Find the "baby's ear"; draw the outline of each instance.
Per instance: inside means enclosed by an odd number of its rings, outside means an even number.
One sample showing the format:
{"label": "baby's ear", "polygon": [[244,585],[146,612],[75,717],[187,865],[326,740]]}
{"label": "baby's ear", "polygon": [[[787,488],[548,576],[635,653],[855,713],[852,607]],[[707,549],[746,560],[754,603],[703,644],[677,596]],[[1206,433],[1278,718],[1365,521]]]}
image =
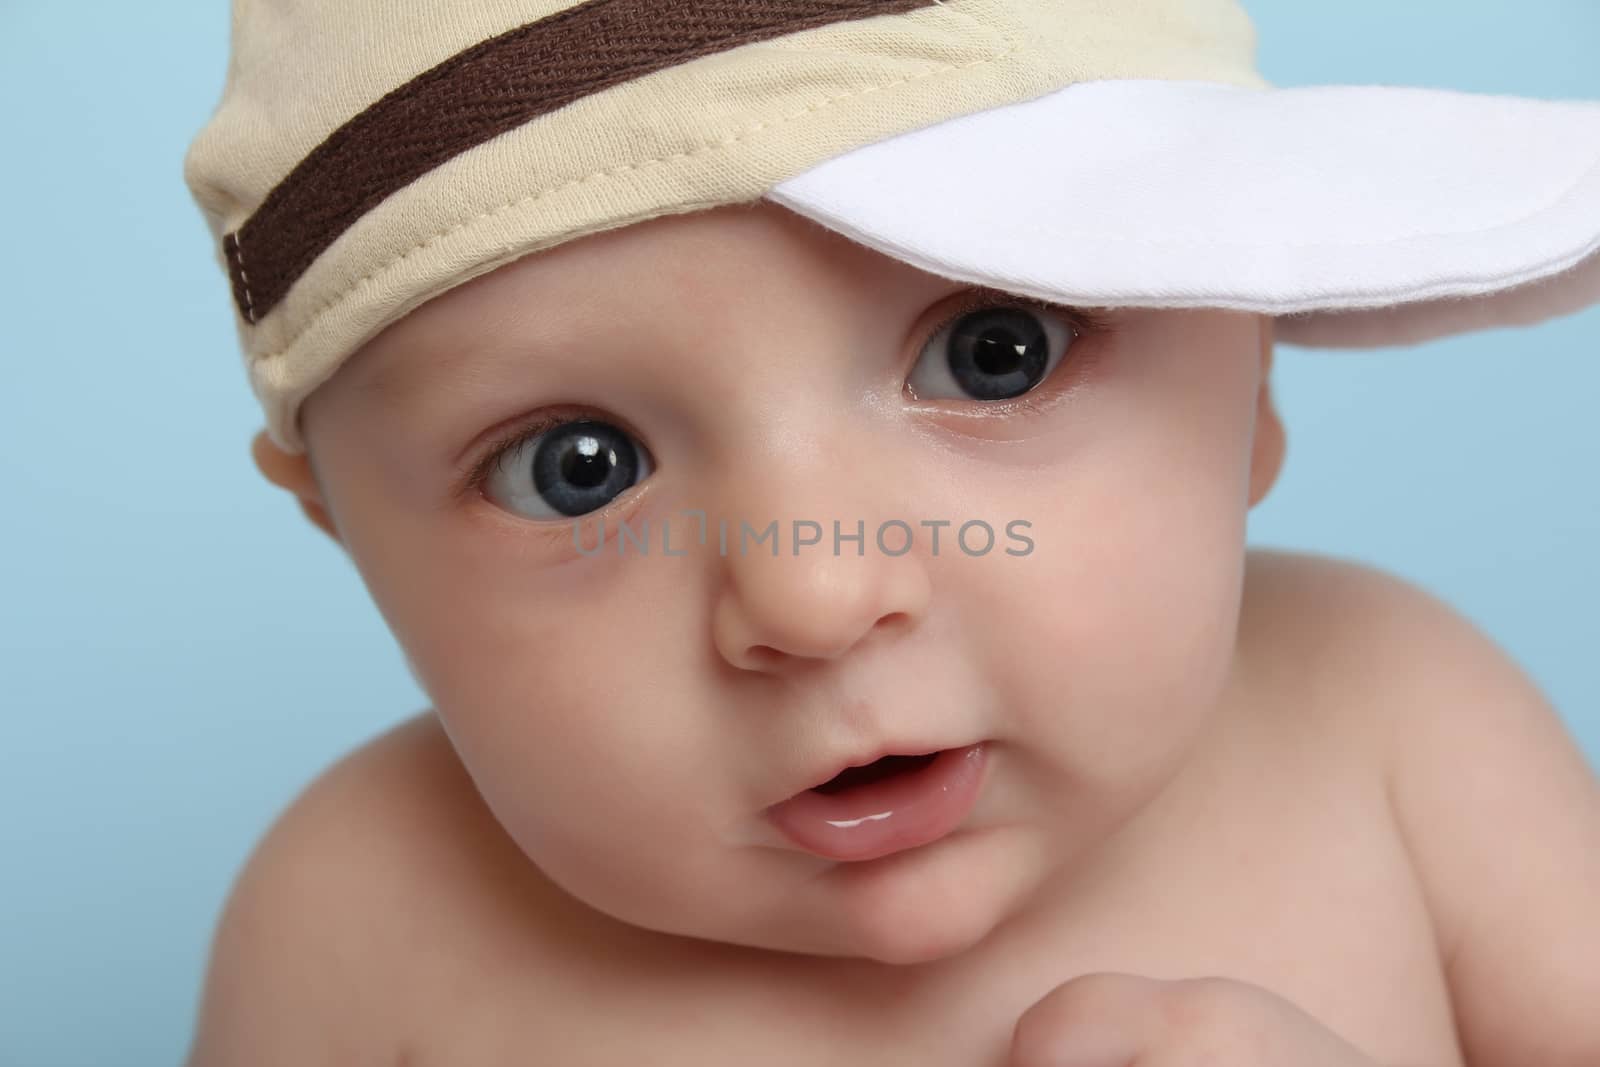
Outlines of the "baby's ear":
{"label": "baby's ear", "polygon": [[252,440],[252,456],[258,468],[267,480],[295,495],[306,517],[342,546],[342,540],[326,506],[320,485],[311,466],[308,454],[291,454],[283,451],[263,429]]}
{"label": "baby's ear", "polygon": [[1271,395],[1271,371],[1275,350],[1275,320],[1270,316],[1261,316],[1261,371],[1257,402],[1256,423],[1250,474],[1249,507],[1253,508],[1265,497],[1275,483],[1281,470],[1286,450],[1286,435],[1284,427]]}

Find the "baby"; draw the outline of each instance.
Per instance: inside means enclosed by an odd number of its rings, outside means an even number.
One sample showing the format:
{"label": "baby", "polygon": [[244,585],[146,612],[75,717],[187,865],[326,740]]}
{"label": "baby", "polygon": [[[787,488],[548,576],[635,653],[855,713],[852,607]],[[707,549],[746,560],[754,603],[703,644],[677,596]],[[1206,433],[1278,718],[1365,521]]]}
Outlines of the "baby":
{"label": "baby", "polygon": [[[1286,445],[1269,386],[1275,339],[1376,344],[1555,314],[1595,297],[1600,125],[1594,108],[1386,89],[1302,95],[1252,84],[1243,15],[1227,2],[556,2],[439,6],[300,2],[236,7],[228,93],[189,157],[189,178],[219,237],[252,379],[269,417],[253,458],[350,555],[433,706],[324,772],[274,825],[240,875],[218,928],[189,1065],[832,1064],[935,1067],[1594,1067],[1600,1049],[1600,786],[1556,714],[1507,655],[1440,600],[1368,566],[1245,546],[1246,514],[1272,490]],[[1504,121],[1527,141],[1463,190],[1438,189],[1439,232],[1475,242],[1315,260],[1317,226],[1385,244],[1368,183],[1308,165],[1251,205],[1214,182],[1296,110],[1339,165],[1427,188],[1426,159],[1453,168],[1483,122]],[[1455,214],[1472,198],[1548,191],[1558,171],[1588,182],[1519,238]],[[1005,157],[1020,107],[1049,107],[1081,139]],[[1097,181],[1087,167],[1157,163],[1133,144],[1145,134],[1190,162],[1134,182]],[[1400,163],[1338,137],[1433,141]],[[811,102],[792,141],[760,140],[801,108]],[[1163,252],[1164,212],[1196,227]],[[1073,207],[1093,191],[1105,234]],[[1415,226],[1422,197],[1392,211]],[[1393,118],[1363,133],[1364,107]]]}

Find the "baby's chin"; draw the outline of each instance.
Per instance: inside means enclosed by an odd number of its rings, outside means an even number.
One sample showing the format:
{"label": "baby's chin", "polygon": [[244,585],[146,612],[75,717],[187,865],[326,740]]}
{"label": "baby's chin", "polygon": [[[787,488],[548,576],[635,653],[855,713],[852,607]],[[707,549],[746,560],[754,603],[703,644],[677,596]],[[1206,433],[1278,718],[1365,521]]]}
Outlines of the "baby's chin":
{"label": "baby's chin", "polygon": [[720,907],[716,900],[657,924],[665,916],[634,915],[634,922],[663,932],[769,952],[905,967],[956,960],[982,945],[1015,917],[1045,878],[1029,859],[1037,854],[1015,829],[990,828],[959,832],[931,845],[865,862],[833,864],[821,873],[806,872],[753,906],[747,895],[744,907]]}

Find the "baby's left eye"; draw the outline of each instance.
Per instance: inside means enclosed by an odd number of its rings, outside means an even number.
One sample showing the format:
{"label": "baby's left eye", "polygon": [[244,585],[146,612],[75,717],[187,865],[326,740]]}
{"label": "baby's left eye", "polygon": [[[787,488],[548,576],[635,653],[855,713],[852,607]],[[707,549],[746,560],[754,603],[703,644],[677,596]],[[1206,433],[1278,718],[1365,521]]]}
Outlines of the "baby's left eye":
{"label": "baby's left eye", "polygon": [[907,383],[917,399],[967,399],[985,401],[1006,400],[1027,393],[1050,376],[1078,335],[1071,321],[1049,312],[1025,307],[991,307],[965,313],[941,328],[927,343]]}

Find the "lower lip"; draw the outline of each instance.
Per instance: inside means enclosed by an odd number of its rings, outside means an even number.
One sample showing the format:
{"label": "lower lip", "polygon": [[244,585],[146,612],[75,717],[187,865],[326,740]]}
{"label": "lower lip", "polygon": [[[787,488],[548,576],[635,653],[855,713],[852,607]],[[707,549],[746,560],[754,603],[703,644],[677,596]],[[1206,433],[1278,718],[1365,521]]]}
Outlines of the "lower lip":
{"label": "lower lip", "polygon": [[808,852],[837,861],[866,861],[934,842],[953,832],[972,810],[981,789],[988,751],[982,743],[963,749],[946,750],[926,767],[829,796],[809,790],[769,809],[769,818],[789,840]]}

